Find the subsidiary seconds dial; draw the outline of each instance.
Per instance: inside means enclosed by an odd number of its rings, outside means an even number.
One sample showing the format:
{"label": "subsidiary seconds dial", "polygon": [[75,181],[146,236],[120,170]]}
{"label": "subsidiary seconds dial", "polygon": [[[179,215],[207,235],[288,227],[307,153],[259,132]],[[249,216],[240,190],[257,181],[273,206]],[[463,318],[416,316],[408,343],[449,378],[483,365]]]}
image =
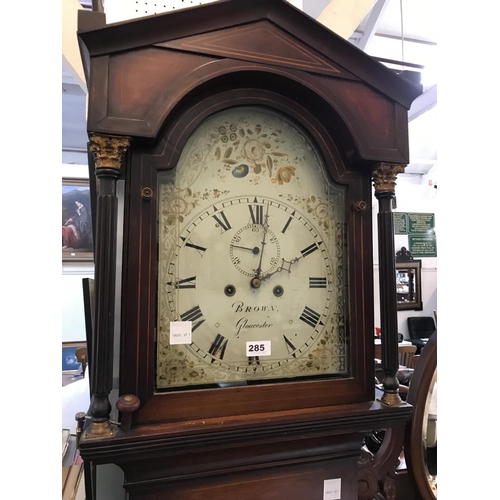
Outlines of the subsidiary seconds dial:
{"label": "subsidiary seconds dial", "polygon": [[[280,252],[280,247],[279,240],[269,228],[267,222],[254,223],[249,223],[237,231],[231,240],[230,249],[230,255],[233,265],[243,274],[250,277],[256,276],[257,272],[262,271],[268,273],[272,272],[277,266],[279,262]],[[249,205],[249,209],[252,209],[252,205]],[[258,206],[261,210],[264,206]]]}

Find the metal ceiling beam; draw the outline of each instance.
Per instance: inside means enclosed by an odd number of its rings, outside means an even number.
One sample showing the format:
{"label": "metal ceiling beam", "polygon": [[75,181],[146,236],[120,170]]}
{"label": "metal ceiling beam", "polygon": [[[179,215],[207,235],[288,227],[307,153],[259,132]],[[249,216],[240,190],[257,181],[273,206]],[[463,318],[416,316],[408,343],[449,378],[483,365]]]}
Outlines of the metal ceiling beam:
{"label": "metal ceiling beam", "polygon": [[316,19],[326,27],[347,41],[359,24],[374,5],[375,0],[331,0]]}
{"label": "metal ceiling beam", "polygon": [[408,112],[408,121],[410,122],[414,120],[420,116],[434,107],[437,103],[437,84],[428,89],[428,90],[419,96],[414,100],[410,109]]}
{"label": "metal ceiling beam", "polygon": [[361,37],[357,42],[357,46],[359,49],[364,51],[366,47],[375,34],[381,18],[390,0],[378,0],[372,8],[366,23],[363,33]]}
{"label": "metal ceiling beam", "polygon": [[[438,46],[437,42],[431,41],[426,39],[422,39],[404,36],[404,43],[414,43],[432,46]],[[380,32],[376,32],[375,36],[377,37],[391,39],[401,41],[403,37],[400,35],[396,35]]]}
{"label": "metal ceiling beam", "polygon": [[[410,37],[404,37],[404,42],[437,47],[437,43],[429,40]],[[383,38],[387,39],[394,40],[401,42],[402,38],[400,35],[393,35],[384,33],[377,31],[374,35],[375,38]],[[358,42],[363,36],[363,31],[355,30],[349,39],[349,43],[350,42],[357,46]]]}
{"label": "metal ceiling beam", "polygon": [[78,84],[71,83],[67,83],[63,82],[62,85],[62,90],[63,94],[64,94],[85,95],[87,95],[86,94]]}

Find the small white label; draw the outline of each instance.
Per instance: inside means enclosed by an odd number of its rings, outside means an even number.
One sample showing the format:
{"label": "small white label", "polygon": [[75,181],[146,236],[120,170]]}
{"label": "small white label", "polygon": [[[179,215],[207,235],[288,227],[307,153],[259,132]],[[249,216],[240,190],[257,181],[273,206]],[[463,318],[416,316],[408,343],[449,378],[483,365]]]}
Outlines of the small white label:
{"label": "small white label", "polygon": [[192,321],[177,321],[175,322],[170,322],[170,345],[179,344],[192,344]]}
{"label": "small white label", "polygon": [[267,356],[271,355],[271,341],[247,341],[246,344],[246,357],[263,356]]}
{"label": "small white label", "polygon": [[341,478],[336,479],[324,480],[324,495],[323,500],[341,500]]}

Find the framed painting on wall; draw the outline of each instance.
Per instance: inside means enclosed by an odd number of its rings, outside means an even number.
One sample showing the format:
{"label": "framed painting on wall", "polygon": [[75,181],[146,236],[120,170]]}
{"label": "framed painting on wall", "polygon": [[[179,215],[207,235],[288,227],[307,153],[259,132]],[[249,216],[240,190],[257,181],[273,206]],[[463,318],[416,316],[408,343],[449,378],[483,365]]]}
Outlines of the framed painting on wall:
{"label": "framed painting on wall", "polygon": [[79,179],[63,178],[62,183],[62,260],[93,260],[93,248],[92,225],[90,193],[89,181],[84,179]]}
{"label": "framed painting on wall", "polygon": [[86,342],[62,342],[62,370],[63,374],[70,374],[74,375],[80,372],[82,367],[80,361],[78,361],[76,354],[76,350],[80,347],[86,347]]}

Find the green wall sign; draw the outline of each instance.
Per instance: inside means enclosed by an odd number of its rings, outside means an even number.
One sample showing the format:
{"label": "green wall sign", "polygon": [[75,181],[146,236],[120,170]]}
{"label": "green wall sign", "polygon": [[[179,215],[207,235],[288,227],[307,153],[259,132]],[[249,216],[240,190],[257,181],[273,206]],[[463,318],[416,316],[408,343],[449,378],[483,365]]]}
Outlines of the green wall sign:
{"label": "green wall sign", "polygon": [[437,257],[437,251],[435,231],[435,217],[433,213],[417,213],[393,212],[394,226],[394,231],[396,235],[408,235],[408,249],[414,257]]}
{"label": "green wall sign", "polygon": [[409,213],[408,216],[409,223],[408,230],[408,234],[412,234],[427,233],[434,230],[434,214],[422,213]]}
{"label": "green wall sign", "polygon": [[433,232],[435,227],[434,214],[430,213],[413,213],[393,212],[395,234],[400,235],[423,234]]}
{"label": "green wall sign", "polygon": [[434,233],[426,235],[409,235],[409,250],[413,257],[437,257],[437,253],[436,238]]}
{"label": "green wall sign", "polygon": [[404,235],[408,234],[408,217],[406,213],[396,212],[393,213],[395,235]]}

